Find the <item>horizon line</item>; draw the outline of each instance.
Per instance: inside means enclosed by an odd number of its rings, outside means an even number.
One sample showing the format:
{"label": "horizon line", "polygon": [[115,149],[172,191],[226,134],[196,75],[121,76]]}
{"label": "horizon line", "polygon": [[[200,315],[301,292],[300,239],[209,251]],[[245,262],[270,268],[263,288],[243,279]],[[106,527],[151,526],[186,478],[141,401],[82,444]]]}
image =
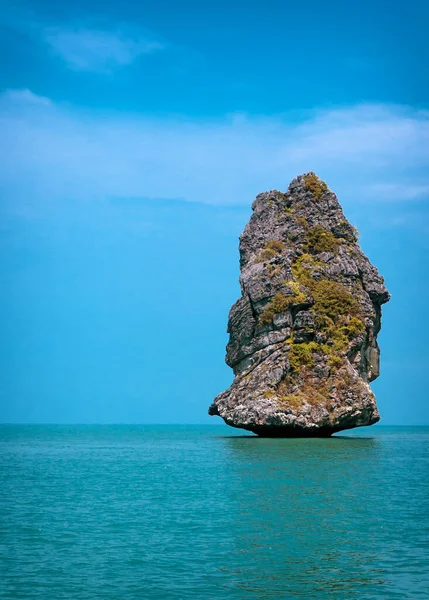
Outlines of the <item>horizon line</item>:
{"label": "horizon line", "polygon": [[[144,423],[108,422],[107,423],[93,422],[89,423],[77,422],[0,422],[0,427],[3,426],[208,426],[224,426],[233,429],[243,429],[241,428],[233,427],[224,423],[214,422],[216,423],[160,423],[156,422]],[[429,427],[429,423],[409,424],[381,423],[376,423],[376,424],[345,429],[342,431],[350,431],[354,429],[389,427]]]}

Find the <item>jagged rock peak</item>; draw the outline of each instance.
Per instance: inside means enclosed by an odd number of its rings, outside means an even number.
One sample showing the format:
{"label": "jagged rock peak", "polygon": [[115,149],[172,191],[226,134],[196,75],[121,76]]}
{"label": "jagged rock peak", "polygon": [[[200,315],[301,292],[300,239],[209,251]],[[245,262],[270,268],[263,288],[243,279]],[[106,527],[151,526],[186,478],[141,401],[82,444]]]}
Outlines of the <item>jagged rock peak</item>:
{"label": "jagged rock peak", "polygon": [[240,238],[241,297],[231,308],[228,321],[229,341],[227,347],[226,362],[233,369],[235,378],[230,388],[216,397],[208,414],[221,416],[227,424],[252,431],[263,436],[316,436],[329,435],[340,430],[376,423],[380,418],[369,382],[379,376],[379,351],[377,337],[381,324],[381,305],[390,299],[383,279],[359,247],[357,230],[346,219],[336,196],[313,171],[294,179],[285,193],[276,190],[259,194],[252,205],[253,213]]}

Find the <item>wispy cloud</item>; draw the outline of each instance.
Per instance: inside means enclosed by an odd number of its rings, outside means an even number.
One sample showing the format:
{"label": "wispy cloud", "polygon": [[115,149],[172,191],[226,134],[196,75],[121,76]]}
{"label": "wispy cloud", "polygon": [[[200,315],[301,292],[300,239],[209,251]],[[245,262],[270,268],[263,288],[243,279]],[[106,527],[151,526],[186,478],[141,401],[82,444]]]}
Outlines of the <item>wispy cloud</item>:
{"label": "wispy cloud", "polygon": [[136,116],[89,114],[70,107],[56,105],[25,90],[10,90],[0,96],[0,122],[3,143],[0,152],[0,185],[11,210],[23,199],[31,198],[33,205],[40,209],[48,203],[67,203],[113,197],[180,198],[188,201],[222,204],[248,205],[258,192],[271,188],[285,189],[291,178],[298,173],[313,170],[318,172],[338,194],[348,210],[362,203],[369,207],[375,202],[416,200],[425,201],[429,196],[429,115],[425,112],[390,106],[360,106],[307,114],[304,120],[291,122],[286,116],[268,118],[237,115],[210,121],[193,121],[174,118],[159,119]]}
{"label": "wispy cloud", "polygon": [[429,183],[424,184],[412,183],[408,185],[400,183],[376,183],[368,191],[369,193],[378,195],[391,201],[400,201],[413,200],[426,197],[429,198]]}
{"label": "wispy cloud", "polygon": [[131,31],[106,31],[94,29],[73,29],[49,28],[43,31],[45,41],[49,44],[54,53],[63,59],[70,68],[77,70],[99,72],[109,72],[116,68],[130,64],[141,55],[154,53],[166,49],[165,45],[147,35],[138,32],[133,35]]}
{"label": "wispy cloud", "polygon": [[24,35],[37,44],[42,43],[51,54],[63,61],[68,68],[78,71],[83,71],[99,73],[110,73],[119,68],[129,65],[142,56],[149,56],[169,49],[170,45],[153,32],[129,22],[113,23],[109,19],[69,17],[67,23],[43,19],[39,14],[27,6],[18,3],[4,8],[0,16],[0,23],[14,31]]}
{"label": "wispy cloud", "polygon": [[49,98],[38,95],[27,89],[12,89],[7,91],[3,94],[3,98],[9,102],[17,107],[22,106],[25,108],[27,108],[32,105],[37,106],[42,106],[44,107],[53,106],[53,104]]}

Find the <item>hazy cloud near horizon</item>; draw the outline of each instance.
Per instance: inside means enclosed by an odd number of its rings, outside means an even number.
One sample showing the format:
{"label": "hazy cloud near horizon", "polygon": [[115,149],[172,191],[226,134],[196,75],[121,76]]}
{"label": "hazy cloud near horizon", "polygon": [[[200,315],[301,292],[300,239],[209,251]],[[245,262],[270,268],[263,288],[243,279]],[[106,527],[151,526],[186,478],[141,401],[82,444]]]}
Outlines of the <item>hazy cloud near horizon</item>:
{"label": "hazy cloud near horizon", "polygon": [[3,134],[0,171],[0,181],[9,211],[19,210],[30,197],[33,209],[43,211],[49,198],[56,197],[58,202],[75,202],[114,197],[172,198],[218,205],[249,205],[256,194],[267,189],[285,189],[292,178],[299,173],[314,170],[334,189],[345,203],[425,201],[429,194],[429,113],[411,108],[382,105],[361,105],[308,113],[300,120],[289,120],[288,115],[264,116],[231,115],[211,120],[168,117],[160,118],[83,110],[67,104],[57,104],[28,90],[6,90],[0,97],[0,123]]}

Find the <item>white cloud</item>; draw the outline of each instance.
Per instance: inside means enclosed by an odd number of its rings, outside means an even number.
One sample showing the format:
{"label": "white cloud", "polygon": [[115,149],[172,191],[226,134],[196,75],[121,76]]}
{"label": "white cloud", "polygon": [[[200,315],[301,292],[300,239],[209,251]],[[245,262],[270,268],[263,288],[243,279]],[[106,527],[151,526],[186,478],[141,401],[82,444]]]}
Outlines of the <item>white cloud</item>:
{"label": "white cloud", "polygon": [[149,55],[169,49],[170,45],[155,34],[131,22],[121,22],[113,24],[109,19],[98,14],[97,25],[94,24],[94,18],[88,17],[78,19],[71,17],[67,19],[67,23],[45,19],[28,5],[17,3],[10,3],[0,14],[0,22],[8,28],[38,44],[44,43],[52,54],[62,59],[69,68],[80,71],[104,73],[110,73],[116,69],[130,64],[143,55]]}
{"label": "white cloud", "polygon": [[51,106],[53,105],[50,99],[36,94],[27,89],[11,89],[5,91],[2,96],[3,100],[4,100],[8,103],[14,104],[18,106],[20,105],[27,105],[27,106],[32,104],[38,106]]}
{"label": "white cloud", "polygon": [[399,183],[381,183],[377,184],[374,184],[368,191],[373,194],[377,194],[384,198],[391,201],[396,200],[400,201],[413,200],[425,197],[429,197],[429,184],[420,185],[418,184],[411,184],[407,185]]}
{"label": "white cloud", "polygon": [[284,189],[297,173],[315,170],[336,191],[347,211],[359,203],[370,204],[379,201],[416,199],[424,200],[429,191],[429,118],[427,113],[389,106],[362,106],[332,110],[306,116],[304,121],[292,122],[285,116],[269,118],[261,117],[232,116],[217,120],[154,119],[141,116],[103,115],[56,105],[25,90],[11,90],[0,96],[0,124],[3,142],[0,151],[0,185],[9,208],[15,211],[21,199],[31,199],[33,210],[41,210],[49,204],[62,202],[63,206],[70,203],[109,198],[149,197],[179,198],[195,202],[249,205],[256,194],[267,189]]}
{"label": "white cloud", "polygon": [[107,31],[92,29],[73,29],[49,28],[44,31],[44,39],[51,47],[53,51],[65,61],[70,68],[77,70],[97,72],[110,72],[112,69],[130,64],[139,56],[145,54],[150,54],[166,49],[163,44],[140,33],[134,35],[130,32],[116,31]]}

